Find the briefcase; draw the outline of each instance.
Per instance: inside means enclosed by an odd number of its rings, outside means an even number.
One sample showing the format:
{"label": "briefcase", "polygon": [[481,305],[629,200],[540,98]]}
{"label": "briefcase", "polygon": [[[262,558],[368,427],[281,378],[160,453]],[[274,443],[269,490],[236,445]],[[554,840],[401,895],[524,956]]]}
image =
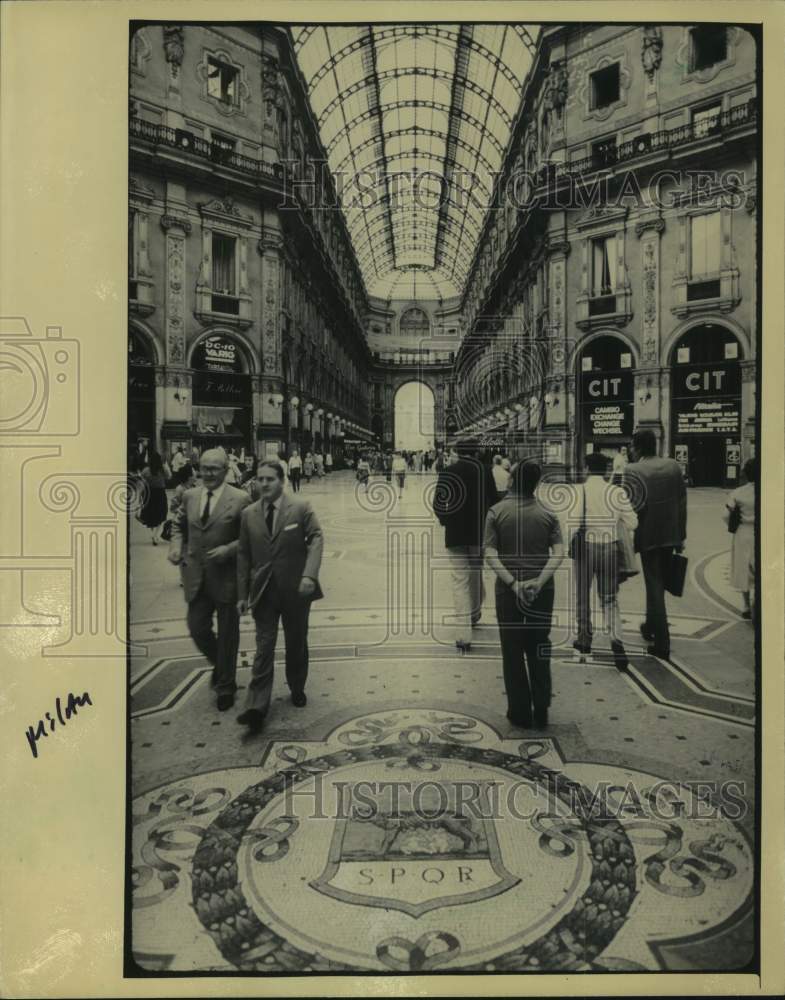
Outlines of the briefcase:
{"label": "briefcase", "polygon": [[664,585],[665,590],[674,596],[681,597],[683,594],[687,570],[688,560],[685,556],[676,552],[672,552],[671,559],[665,576]]}

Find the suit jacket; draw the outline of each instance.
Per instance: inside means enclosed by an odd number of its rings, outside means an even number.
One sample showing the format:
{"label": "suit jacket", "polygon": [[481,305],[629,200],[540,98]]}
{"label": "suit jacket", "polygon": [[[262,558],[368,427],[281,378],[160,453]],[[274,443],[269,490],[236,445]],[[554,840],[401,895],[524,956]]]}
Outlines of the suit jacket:
{"label": "suit jacket", "polygon": [[681,465],[671,458],[648,457],[627,465],[624,476],[631,494],[632,504],[638,516],[638,525],[635,532],[635,548],[638,552],[655,548],[681,546],[686,537],[687,504],[686,489]]}
{"label": "suit jacket", "polygon": [[[203,486],[197,486],[187,490],[182,495],[179,516],[173,519],[171,547],[181,555],[181,572],[185,599],[189,602],[195,598],[203,584],[212,599],[221,603],[233,603],[237,601],[236,582],[236,558],[241,512],[251,502],[246,492],[226,483],[205,525],[201,524],[200,509]],[[206,555],[208,551],[219,546],[226,546],[226,558],[218,560],[207,560]]]}
{"label": "suit jacket", "polygon": [[488,510],[497,500],[495,483],[490,469],[474,458],[461,458],[454,463],[443,468],[439,475],[433,503],[433,508],[440,522],[445,528],[445,546],[449,548],[461,546],[482,546],[486,514]]}
{"label": "suit jacket", "polygon": [[282,494],[278,501],[278,508],[272,537],[268,532],[261,499],[250,505],[242,513],[238,548],[237,571],[238,600],[247,600],[252,610],[261,598],[271,578],[275,581],[281,599],[285,602],[298,599],[298,589],[303,576],[316,580],[316,589],[311,599],[320,599],[323,595],[318,579],[323,549],[322,530],[309,502],[296,496]]}

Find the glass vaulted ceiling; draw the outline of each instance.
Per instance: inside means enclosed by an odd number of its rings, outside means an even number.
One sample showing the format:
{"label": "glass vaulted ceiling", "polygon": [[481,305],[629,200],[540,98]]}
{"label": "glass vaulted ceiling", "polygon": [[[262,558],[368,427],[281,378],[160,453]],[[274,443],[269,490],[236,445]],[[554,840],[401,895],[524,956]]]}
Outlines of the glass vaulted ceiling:
{"label": "glass vaulted ceiling", "polygon": [[298,61],[309,89],[310,100],[333,173],[338,183],[342,205],[369,294],[383,298],[446,299],[462,293],[491,196],[494,174],[501,165],[521,97],[521,86],[530,66],[538,27],[506,24],[307,26],[292,29]]}

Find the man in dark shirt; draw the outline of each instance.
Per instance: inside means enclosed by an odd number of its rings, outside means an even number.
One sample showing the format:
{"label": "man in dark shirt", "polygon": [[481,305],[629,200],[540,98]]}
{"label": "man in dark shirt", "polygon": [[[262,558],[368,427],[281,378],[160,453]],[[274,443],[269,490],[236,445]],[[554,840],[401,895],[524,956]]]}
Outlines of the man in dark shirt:
{"label": "man in dark shirt", "polygon": [[480,621],[482,604],[484,599],[482,545],[483,530],[487,511],[495,499],[495,485],[490,469],[480,462],[476,454],[476,443],[465,441],[451,447],[449,451],[449,462],[440,472],[434,496],[433,508],[440,522],[445,528],[445,545],[451,565],[453,596],[457,634],[456,647],[463,653],[471,649],[471,628]]}
{"label": "man in dark shirt", "polygon": [[484,544],[487,562],[496,575],[496,606],[503,660],[503,671],[508,703],[507,718],[520,728],[546,728],[547,712],[551,699],[550,632],[554,598],[553,575],[563,559],[563,544],[558,519],[543,507],[533,495],[542,473],[537,462],[527,460],[514,467],[509,495],[489,510],[486,521]]}

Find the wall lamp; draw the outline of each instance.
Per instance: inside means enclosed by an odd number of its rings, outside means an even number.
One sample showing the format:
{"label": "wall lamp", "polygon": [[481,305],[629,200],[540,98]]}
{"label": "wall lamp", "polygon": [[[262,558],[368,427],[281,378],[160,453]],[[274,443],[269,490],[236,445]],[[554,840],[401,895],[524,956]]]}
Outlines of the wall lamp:
{"label": "wall lamp", "polygon": [[300,406],[300,400],[298,396],[293,396],[290,400],[290,406],[296,409]]}
{"label": "wall lamp", "polygon": [[177,389],[174,393],[174,399],[178,401],[181,405],[185,405],[187,403],[189,396],[188,392],[185,390]]}

